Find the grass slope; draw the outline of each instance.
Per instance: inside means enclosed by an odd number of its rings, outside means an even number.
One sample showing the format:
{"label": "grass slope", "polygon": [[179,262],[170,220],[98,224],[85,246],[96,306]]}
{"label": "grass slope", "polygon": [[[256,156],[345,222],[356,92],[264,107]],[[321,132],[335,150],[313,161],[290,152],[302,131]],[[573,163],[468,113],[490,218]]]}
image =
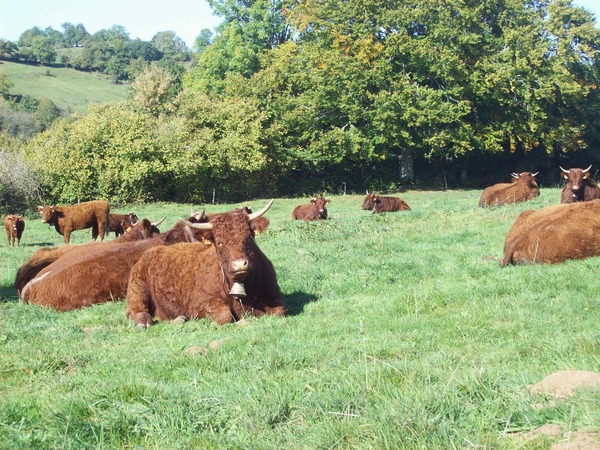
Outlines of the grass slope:
{"label": "grass slope", "polygon": [[[19,303],[13,285],[16,269],[40,246],[62,243],[60,236],[33,217],[28,220],[21,248],[0,247],[0,448],[247,448],[251,449],[368,448],[446,449],[455,448],[548,448],[549,441],[543,437],[524,443],[511,433],[531,430],[547,423],[558,424],[565,430],[597,429],[600,422],[600,391],[585,389],[567,401],[559,402],[530,394],[526,387],[557,371],[567,369],[599,371],[600,317],[598,258],[548,265],[499,267],[504,238],[520,211],[558,203],[559,189],[545,189],[539,198],[527,203],[490,209],[476,208],[480,191],[411,192],[401,194],[413,211],[375,216],[360,209],[362,196],[334,196],[329,206],[330,220],[315,223],[295,222],[289,218],[294,206],[306,200],[278,199],[267,214],[272,224],[256,241],[273,262],[289,309],[288,317],[252,319],[220,327],[204,319],[183,324],[160,323],[143,332],[125,318],[122,301],[65,313]],[[164,231],[189,213],[189,205],[155,204],[134,208],[139,216],[156,220],[165,214]],[[90,234],[83,230],[73,234],[75,242],[87,242]],[[237,205],[207,206],[207,212],[227,210]],[[266,201],[258,199],[251,206],[258,209]]]}
{"label": "grass slope", "polygon": [[66,68],[57,68],[24,64],[2,61],[0,65],[0,70],[6,74],[14,85],[8,93],[12,94],[26,95],[38,99],[49,98],[60,108],[64,110],[71,110],[77,112],[85,112],[90,103],[114,103],[126,99],[128,86],[113,84],[108,76],[92,73],[88,73]]}

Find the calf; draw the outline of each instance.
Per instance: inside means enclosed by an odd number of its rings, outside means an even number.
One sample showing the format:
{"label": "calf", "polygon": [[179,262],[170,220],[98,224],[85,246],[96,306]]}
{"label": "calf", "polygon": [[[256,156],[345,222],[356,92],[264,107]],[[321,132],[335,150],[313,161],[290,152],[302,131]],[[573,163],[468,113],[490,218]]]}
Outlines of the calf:
{"label": "calf", "polygon": [[88,228],[92,228],[92,239],[95,241],[99,235],[101,242],[108,231],[108,224],[110,209],[109,202],[101,200],[96,200],[82,203],[71,206],[50,206],[46,205],[38,207],[41,217],[43,223],[47,223],[55,226],[56,231],[64,237],[64,242],[69,244],[72,231],[84,229]]}
{"label": "calf", "polygon": [[588,202],[580,202],[550,206],[537,210],[528,210],[520,214],[510,230],[505,240],[503,266],[524,263],[559,263],[569,259],[580,259],[600,255],[600,200],[593,200]]}
{"label": "calf", "polygon": [[17,242],[17,246],[20,246],[20,242],[23,232],[25,228],[25,222],[21,215],[17,216],[18,215],[9,214],[5,219],[4,223],[8,241],[8,245],[14,247],[15,241]]}
{"label": "calf", "polygon": [[316,220],[327,219],[328,215],[326,205],[332,200],[322,197],[312,198],[311,197],[310,204],[304,205],[300,205],[295,207],[292,213],[292,219],[297,220],[314,221]]}
{"label": "calf", "polygon": [[273,266],[257,245],[254,238],[258,218],[272,206],[273,200],[258,213],[250,214],[239,211],[210,216],[207,223],[187,223],[190,227],[201,233],[202,243],[190,244],[180,244],[168,247],[153,248],[144,254],[131,270],[127,295],[127,314],[141,329],[152,325],[154,316],[164,320],[179,318],[196,319],[208,316],[220,325],[250,315],[260,316],[264,314],[284,315],[285,309]]}
{"label": "calf", "polygon": [[518,174],[514,173],[511,174],[513,178],[511,183],[500,183],[486,188],[481,194],[479,202],[479,207],[488,207],[521,202],[531,200],[539,195],[540,190],[535,177],[539,172],[533,174],[530,172],[523,172]]}
{"label": "calf", "polygon": [[135,212],[131,212],[128,214],[123,214],[109,213],[109,232],[114,232],[116,238],[123,234],[126,230],[139,221],[139,220]]}
{"label": "calf", "polygon": [[561,176],[568,181],[561,191],[560,203],[568,203],[590,201],[596,199],[600,199],[600,189],[595,181],[591,179],[589,171],[592,166],[590,165],[587,169],[573,168],[566,170],[559,166],[561,170]]}
{"label": "calf", "polygon": [[385,196],[381,196],[367,192],[362,205],[362,210],[372,210],[373,214],[388,212],[392,212],[410,210],[409,205],[405,201],[398,197]]}

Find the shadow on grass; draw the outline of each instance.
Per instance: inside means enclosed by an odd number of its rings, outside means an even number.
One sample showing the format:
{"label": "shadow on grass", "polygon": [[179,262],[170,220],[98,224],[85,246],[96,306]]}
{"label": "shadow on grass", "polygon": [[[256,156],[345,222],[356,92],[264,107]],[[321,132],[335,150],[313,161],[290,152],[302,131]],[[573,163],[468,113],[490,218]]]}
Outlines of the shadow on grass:
{"label": "shadow on grass", "polygon": [[14,284],[8,285],[0,285],[0,303],[6,303],[20,301],[16,290]]}
{"label": "shadow on grass", "polygon": [[293,316],[301,314],[303,312],[304,306],[317,300],[317,296],[313,294],[309,294],[302,292],[294,292],[284,296],[284,303],[286,307],[287,311],[286,316]]}

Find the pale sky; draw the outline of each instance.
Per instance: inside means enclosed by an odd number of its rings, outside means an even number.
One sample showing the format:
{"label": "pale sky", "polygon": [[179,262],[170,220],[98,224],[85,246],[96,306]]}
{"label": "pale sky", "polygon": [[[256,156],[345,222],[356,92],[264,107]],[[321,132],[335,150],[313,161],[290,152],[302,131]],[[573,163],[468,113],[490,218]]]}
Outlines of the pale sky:
{"label": "pale sky", "polygon": [[[214,28],[220,23],[220,18],[213,16],[207,0],[176,0],[172,2],[152,0],[0,0],[0,38],[16,42],[24,31],[35,26],[44,29],[50,26],[63,33],[61,23],[83,24],[87,31],[92,34],[102,29],[107,29],[115,25],[121,25],[128,31],[132,39],[139,38],[148,42],[159,31],[173,31],[185,42],[188,47],[192,47],[201,30],[207,28],[214,32]],[[600,0],[573,0],[574,5],[582,6],[594,13],[597,23],[600,17]]]}
{"label": "pale sky", "polygon": [[207,0],[177,0],[173,1],[141,0],[0,0],[0,38],[16,42],[23,32],[36,26],[42,29],[51,27],[63,33],[62,23],[69,22],[75,25],[81,23],[90,34],[119,24],[129,32],[130,38],[148,41],[159,31],[172,31],[191,48],[202,29],[208,29],[214,32],[214,28],[221,22],[220,18],[213,15]]}

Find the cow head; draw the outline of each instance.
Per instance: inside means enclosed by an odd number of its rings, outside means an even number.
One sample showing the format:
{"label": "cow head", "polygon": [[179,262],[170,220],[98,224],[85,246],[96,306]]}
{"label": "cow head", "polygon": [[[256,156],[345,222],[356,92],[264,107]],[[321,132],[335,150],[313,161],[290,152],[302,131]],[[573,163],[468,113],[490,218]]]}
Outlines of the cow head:
{"label": "cow head", "polygon": [[332,200],[322,197],[317,197],[319,198],[311,198],[311,204],[314,204],[319,215],[320,220],[321,219],[326,219],[328,214],[327,211],[326,204],[331,202],[330,201]]}
{"label": "cow head", "polygon": [[38,206],[38,210],[41,216],[42,223],[54,224],[56,220],[60,213],[55,206],[43,205],[45,206]]}
{"label": "cow head", "polygon": [[534,173],[528,172],[524,172],[520,173],[511,173],[513,183],[521,183],[526,185],[530,187],[535,187],[535,188],[539,187],[535,178],[535,177],[539,172]]}
{"label": "cow head", "polygon": [[566,170],[560,166],[561,172],[561,176],[567,180],[567,183],[570,183],[573,191],[573,197],[575,197],[578,192],[583,184],[585,179],[589,178],[590,174],[589,171],[593,165],[591,165],[586,169],[574,168]]}
{"label": "cow head", "polygon": [[[147,239],[156,235],[160,234],[160,229],[159,231],[158,226],[165,220],[166,216],[163,216],[163,218],[157,222],[151,222],[147,219],[138,220],[135,224],[131,224],[124,220],[121,221],[121,227],[123,228],[124,232],[128,234],[127,238],[136,239]],[[135,233],[136,237],[132,237]]]}
{"label": "cow head", "polygon": [[[129,215],[129,221],[131,225],[135,225],[139,220],[135,212],[130,212]],[[164,221],[164,218],[163,219]]]}
{"label": "cow head", "polygon": [[[223,274],[227,279],[235,285],[243,282],[248,274],[252,269],[255,245],[254,241],[255,225],[262,223],[257,219],[267,212],[275,200],[271,200],[268,204],[258,212],[250,214],[240,211],[235,211],[212,215],[208,216],[208,223],[193,223],[184,219],[185,224],[200,233],[202,239],[205,243],[214,245],[217,254],[219,258]],[[243,286],[240,291],[232,292],[232,295],[243,296]],[[240,286],[234,286],[237,290]]]}
{"label": "cow head", "polygon": [[370,193],[366,190],[366,195],[363,202],[362,207],[363,210],[372,210],[374,207],[373,199],[375,195],[374,193]]}

